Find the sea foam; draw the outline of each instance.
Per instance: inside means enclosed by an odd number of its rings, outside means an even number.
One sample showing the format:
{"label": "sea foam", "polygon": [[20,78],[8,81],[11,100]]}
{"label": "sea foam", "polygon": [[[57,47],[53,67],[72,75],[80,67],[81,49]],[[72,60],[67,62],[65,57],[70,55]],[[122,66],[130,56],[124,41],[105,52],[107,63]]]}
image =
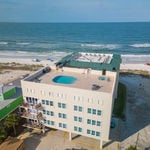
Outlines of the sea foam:
{"label": "sea foam", "polygon": [[140,48],[149,48],[150,47],[150,43],[145,43],[141,44],[134,44],[130,45],[131,47]]}
{"label": "sea foam", "polygon": [[7,42],[0,42],[1,45],[7,45],[9,43]]}
{"label": "sea foam", "polygon": [[15,44],[19,45],[29,45],[31,43],[23,42],[19,42]]}
{"label": "sea foam", "polygon": [[87,47],[96,48],[103,49],[107,49],[111,50],[120,48],[121,46],[118,44],[81,44],[81,47]]}

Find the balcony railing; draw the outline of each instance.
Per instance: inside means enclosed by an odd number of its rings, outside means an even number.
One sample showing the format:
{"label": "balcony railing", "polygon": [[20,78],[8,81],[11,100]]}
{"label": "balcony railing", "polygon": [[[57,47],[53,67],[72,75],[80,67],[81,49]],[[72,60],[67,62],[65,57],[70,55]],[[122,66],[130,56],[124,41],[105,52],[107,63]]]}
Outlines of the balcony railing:
{"label": "balcony railing", "polygon": [[24,102],[19,106],[25,108],[31,107],[30,108],[32,107],[36,109],[41,109],[42,107],[41,103],[36,104],[32,104],[25,102]]}
{"label": "balcony railing", "polygon": [[24,102],[19,106],[24,107],[25,107],[25,108],[29,106],[29,104],[25,102]]}
{"label": "balcony railing", "polygon": [[41,129],[45,127],[44,126],[42,123],[34,122],[28,122],[30,123],[26,123],[23,125],[24,127],[33,128]]}
{"label": "balcony railing", "polygon": [[35,105],[35,109],[40,109],[42,107],[41,103],[39,103]]}
{"label": "balcony railing", "polygon": [[41,112],[40,112],[36,114],[37,113],[33,113],[26,111],[23,112],[21,117],[35,120],[39,120],[43,119],[43,116]]}

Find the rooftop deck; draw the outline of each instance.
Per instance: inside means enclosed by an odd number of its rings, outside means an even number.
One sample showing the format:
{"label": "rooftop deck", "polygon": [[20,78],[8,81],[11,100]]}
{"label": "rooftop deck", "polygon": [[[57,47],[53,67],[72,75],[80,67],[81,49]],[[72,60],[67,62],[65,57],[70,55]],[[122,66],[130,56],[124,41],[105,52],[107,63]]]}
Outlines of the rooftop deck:
{"label": "rooftop deck", "polygon": [[103,70],[114,71],[118,71],[120,67],[121,59],[120,55],[112,54],[108,54],[92,53],[84,53],[78,52],[80,53],[74,53],[67,56],[63,58],[58,62],[59,66],[73,67],[78,68],[90,68],[96,70]]}
{"label": "rooftop deck", "polygon": [[76,59],[76,61],[82,62],[86,62],[101,63],[102,64],[103,63],[110,64],[111,60],[112,60],[112,56],[114,55],[110,54],[105,54],[91,53],[79,53],[79,55]]}
{"label": "rooftop deck", "polygon": [[[82,71],[83,71],[81,74],[81,70],[79,73],[75,72],[66,71],[64,67],[62,72],[61,68],[60,70],[52,69],[50,72],[42,74],[36,78],[36,77],[29,81],[33,82],[37,82],[47,84],[55,85],[59,86],[63,86],[67,87],[76,88],[88,90],[91,90],[99,92],[111,92],[113,87],[114,78],[111,74],[111,76],[105,76],[106,81],[105,79],[101,80],[99,78],[103,76],[99,75],[93,74],[89,73],[91,72],[87,73],[87,69],[83,69]],[[72,84],[62,84],[56,83],[52,81],[56,76],[60,76],[58,75],[63,75],[76,77],[78,79]]]}

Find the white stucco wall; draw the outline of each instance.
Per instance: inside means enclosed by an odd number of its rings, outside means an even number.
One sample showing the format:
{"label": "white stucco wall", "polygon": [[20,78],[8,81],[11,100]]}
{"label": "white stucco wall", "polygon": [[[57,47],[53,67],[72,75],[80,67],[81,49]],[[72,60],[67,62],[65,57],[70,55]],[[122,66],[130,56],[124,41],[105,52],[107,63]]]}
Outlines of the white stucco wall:
{"label": "white stucco wall", "polygon": [[[53,111],[55,116],[51,116],[45,115],[46,119],[56,122],[54,126],[49,126],[51,127],[74,133],[75,133],[93,138],[98,139],[102,139],[106,141],[109,139],[110,119],[111,119],[112,99],[112,94],[110,93],[105,93],[88,90],[60,86],[41,83],[37,83],[28,81],[24,81],[22,80],[21,82],[24,99],[27,97],[33,97],[38,99],[38,102],[42,103],[42,100],[46,100],[53,101],[55,106],[51,106],[43,105],[43,108],[46,110]],[[92,114],[88,114],[87,112],[87,108],[90,108],[103,111],[101,116],[100,116]],[[87,123],[87,119],[101,121],[101,126],[89,125]],[[87,135],[87,129],[93,130],[95,131],[99,131],[101,135],[98,137],[91,135]],[[83,111],[82,112],[76,111],[74,111],[74,105],[83,107]],[[57,117],[59,112],[66,114],[67,114],[67,118],[65,119]],[[80,123],[81,122],[75,122],[74,120],[74,116],[82,117],[83,119],[84,120]],[[67,125],[67,129],[59,128],[58,123],[59,125],[59,122],[68,124]],[[67,109],[59,108],[58,107],[58,102],[65,103],[67,107],[65,108]],[[75,132],[74,130],[74,126],[82,127],[83,131],[81,132]]]}

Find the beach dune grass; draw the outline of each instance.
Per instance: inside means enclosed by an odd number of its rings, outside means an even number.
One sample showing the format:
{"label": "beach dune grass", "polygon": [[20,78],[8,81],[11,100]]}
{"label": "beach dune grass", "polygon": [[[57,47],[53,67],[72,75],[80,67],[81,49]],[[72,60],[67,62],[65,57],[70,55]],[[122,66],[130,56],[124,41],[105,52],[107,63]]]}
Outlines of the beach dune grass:
{"label": "beach dune grass", "polygon": [[145,70],[137,70],[125,69],[121,69],[120,72],[122,74],[130,74],[128,73],[133,74],[140,75],[148,77],[150,77],[150,72]]}
{"label": "beach dune grass", "polygon": [[36,64],[29,65],[25,64],[21,64],[13,62],[11,63],[0,63],[0,70],[24,70],[35,71],[43,67],[43,65],[38,64],[34,65]]}
{"label": "beach dune grass", "polygon": [[124,113],[126,104],[126,86],[123,84],[119,82],[118,87],[118,91],[117,98],[115,100],[114,105],[113,114],[115,117],[124,118],[125,117]]}

